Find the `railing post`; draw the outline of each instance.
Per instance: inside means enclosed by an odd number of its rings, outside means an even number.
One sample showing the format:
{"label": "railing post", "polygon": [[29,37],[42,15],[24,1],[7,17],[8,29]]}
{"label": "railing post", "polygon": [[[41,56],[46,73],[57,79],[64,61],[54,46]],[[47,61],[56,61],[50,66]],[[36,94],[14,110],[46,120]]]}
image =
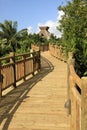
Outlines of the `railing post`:
{"label": "railing post", "polygon": [[81,99],[81,112],[82,110],[81,115],[81,130],[86,130],[87,128],[87,77],[82,77],[82,85],[81,96],[82,94]]}
{"label": "railing post", "polygon": [[70,78],[70,68],[69,68],[72,63],[74,66],[74,59],[71,57],[73,56],[72,52],[69,52],[68,55],[67,68],[67,83],[68,87],[67,85],[67,91],[68,99],[65,104],[65,108],[69,109],[68,110],[68,115],[71,114],[71,105],[70,92],[70,85],[71,87]]}
{"label": "railing post", "polygon": [[1,65],[1,61],[0,64],[0,100],[2,96],[2,89],[3,79],[3,75],[1,74],[1,70],[2,66]]}
{"label": "railing post", "polygon": [[39,52],[39,71],[41,68],[41,51],[39,50],[38,54]]}
{"label": "railing post", "polygon": [[[30,57],[32,57],[33,61],[33,70],[32,74],[34,77],[34,52],[32,48],[30,51]],[[34,46],[33,45],[33,47],[34,47]]]}
{"label": "railing post", "polygon": [[23,62],[24,67],[23,65],[24,69],[24,76],[23,80],[25,81],[26,77],[25,79],[26,75],[25,69],[26,70],[25,68],[27,67],[25,66],[26,56],[24,55],[22,56]]}
{"label": "railing post", "polygon": [[33,53],[32,55],[33,52],[33,49],[31,49],[30,52],[30,56],[33,57]]}
{"label": "railing post", "polygon": [[33,70],[32,74],[34,77],[34,63],[35,61],[34,52],[32,53],[33,63]]}
{"label": "railing post", "polygon": [[10,61],[13,65],[13,74],[14,80],[14,84],[13,85],[15,89],[16,87],[16,70],[15,57],[15,53],[13,52],[11,52],[10,55],[11,56]]}

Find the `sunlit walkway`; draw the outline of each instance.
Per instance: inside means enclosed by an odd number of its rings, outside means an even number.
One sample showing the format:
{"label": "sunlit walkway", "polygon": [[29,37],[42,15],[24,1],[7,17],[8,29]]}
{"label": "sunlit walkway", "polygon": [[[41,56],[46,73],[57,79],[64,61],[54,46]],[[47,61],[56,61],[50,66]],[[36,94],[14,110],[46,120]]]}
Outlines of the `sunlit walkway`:
{"label": "sunlit walkway", "polygon": [[69,127],[69,118],[67,115],[67,111],[64,107],[64,105],[67,99],[67,67],[66,63],[62,62],[55,58],[50,55],[49,52],[43,52],[42,55],[42,67],[41,72],[32,78],[21,85],[3,98],[0,104],[0,130],[70,130]]}

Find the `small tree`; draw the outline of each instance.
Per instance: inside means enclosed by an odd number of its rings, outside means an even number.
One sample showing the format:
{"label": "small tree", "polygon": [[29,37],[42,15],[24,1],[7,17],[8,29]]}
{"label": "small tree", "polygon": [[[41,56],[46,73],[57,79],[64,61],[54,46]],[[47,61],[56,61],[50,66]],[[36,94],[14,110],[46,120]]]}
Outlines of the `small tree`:
{"label": "small tree", "polygon": [[[6,43],[8,47],[9,45],[11,50],[8,51],[14,51],[15,53],[17,46],[18,43],[17,38],[17,34],[16,36],[17,32],[17,22],[16,21],[14,22],[6,20],[5,19],[4,23],[0,23],[0,38],[1,40],[6,39]],[[3,45],[3,42],[2,43]]]}

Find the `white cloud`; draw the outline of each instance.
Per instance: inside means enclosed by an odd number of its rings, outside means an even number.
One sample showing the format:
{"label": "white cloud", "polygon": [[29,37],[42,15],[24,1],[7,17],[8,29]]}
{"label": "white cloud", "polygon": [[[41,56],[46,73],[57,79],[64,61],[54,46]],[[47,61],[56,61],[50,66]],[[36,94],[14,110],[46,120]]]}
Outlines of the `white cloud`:
{"label": "white cloud", "polygon": [[28,34],[32,33],[31,34],[34,32],[33,31],[33,27],[29,26],[30,27],[27,27]]}
{"label": "white cloud", "polygon": [[58,15],[57,19],[58,21],[61,20],[61,19],[64,14],[64,12],[62,11],[58,11]]}
{"label": "white cloud", "polygon": [[[38,27],[41,26],[49,26],[49,32],[54,34],[54,36],[59,37],[61,37],[62,33],[56,28],[60,25],[59,20],[61,20],[61,19],[64,14],[64,12],[62,11],[58,11],[58,14],[57,21],[55,21],[49,20],[45,22],[47,23],[42,24],[44,23],[38,23]],[[39,28],[38,31],[36,32],[39,32]]]}
{"label": "white cloud", "polygon": [[[60,25],[59,20],[61,20],[61,19],[64,14],[64,12],[62,11],[58,11],[58,14],[57,21],[55,21],[49,20],[44,23],[38,23],[37,27],[38,25],[38,28],[36,32],[37,33],[40,31],[39,26],[49,26],[49,32],[54,34],[54,36],[59,37],[61,37],[62,33],[61,32],[57,30],[57,27]],[[29,26],[28,29],[28,33],[33,33],[33,27]]]}
{"label": "white cloud", "polygon": [[48,21],[44,24],[40,23],[39,22],[38,27],[41,26],[49,26],[49,32],[54,34],[54,36],[61,37],[61,33],[57,30],[58,23],[51,20]]}

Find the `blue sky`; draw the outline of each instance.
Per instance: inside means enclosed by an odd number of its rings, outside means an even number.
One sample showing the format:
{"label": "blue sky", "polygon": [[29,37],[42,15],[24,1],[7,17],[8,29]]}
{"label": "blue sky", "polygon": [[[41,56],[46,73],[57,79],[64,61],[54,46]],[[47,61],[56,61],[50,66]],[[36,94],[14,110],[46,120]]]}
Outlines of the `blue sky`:
{"label": "blue sky", "polygon": [[42,25],[49,25],[47,26],[51,25],[51,27],[54,26],[55,22],[59,21],[58,20],[58,15],[60,15],[57,8],[60,4],[61,5],[65,4],[67,0],[0,0],[0,22],[4,23],[4,20],[8,20],[17,21],[18,23],[18,30],[24,29],[25,28],[29,28],[30,31],[35,32],[37,31],[39,27],[37,26]]}

